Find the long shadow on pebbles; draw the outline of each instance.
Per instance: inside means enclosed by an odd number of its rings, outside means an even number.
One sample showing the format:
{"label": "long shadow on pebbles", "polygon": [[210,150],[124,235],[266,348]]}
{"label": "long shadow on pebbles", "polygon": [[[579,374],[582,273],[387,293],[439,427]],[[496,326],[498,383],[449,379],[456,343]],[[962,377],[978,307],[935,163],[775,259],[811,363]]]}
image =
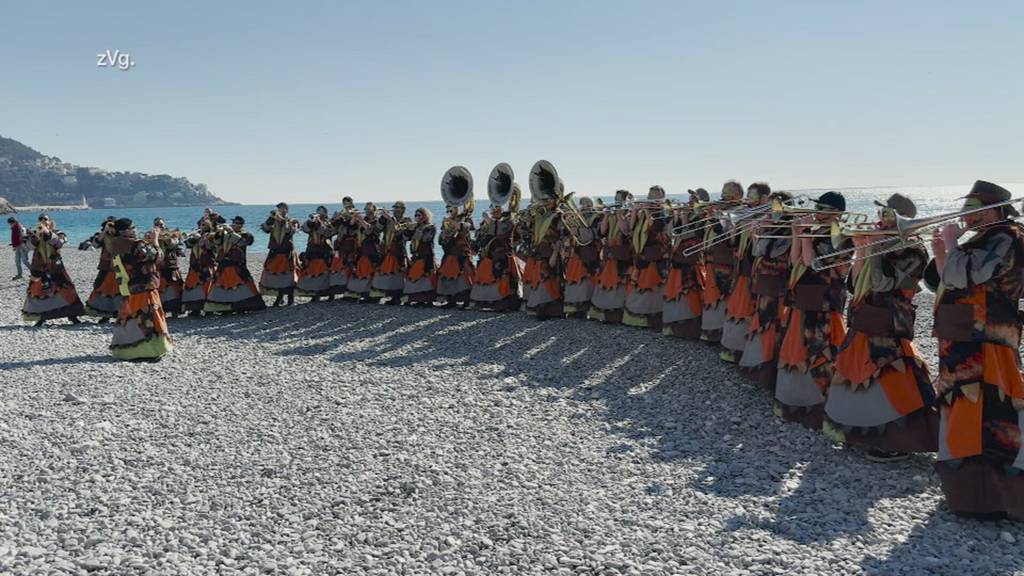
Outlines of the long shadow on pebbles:
{"label": "long shadow on pebbles", "polygon": [[[568,397],[583,402],[601,401],[610,431],[650,449],[650,457],[662,462],[685,461],[698,473],[684,481],[701,492],[723,498],[751,500],[752,510],[731,520],[728,530],[766,530],[800,543],[825,542],[871,531],[868,512],[881,498],[906,498],[929,488],[928,482],[906,482],[908,476],[930,476],[930,458],[919,458],[897,466],[879,466],[845,450],[837,450],[821,434],[775,420],[768,395],[736,374],[732,367],[719,362],[714,348],[623,326],[601,326],[577,320],[540,322],[522,313],[504,315],[473,311],[382,306],[335,301],[316,304],[316,308],[280,309],[254,314],[175,322],[171,331],[180,335],[278,342],[285,345],[276,354],[329,357],[333,362],[356,362],[388,367],[427,365],[491,367],[495,378],[513,378],[509,385],[571,389]],[[637,450],[626,442],[609,453]]]}

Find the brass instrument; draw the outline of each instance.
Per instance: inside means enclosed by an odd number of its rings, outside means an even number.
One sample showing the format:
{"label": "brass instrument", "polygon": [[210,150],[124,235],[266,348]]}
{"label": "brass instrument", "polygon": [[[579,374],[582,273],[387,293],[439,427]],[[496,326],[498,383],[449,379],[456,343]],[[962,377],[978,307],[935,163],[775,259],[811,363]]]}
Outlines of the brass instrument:
{"label": "brass instrument", "polygon": [[531,196],[534,200],[542,202],[559,196],[564,187],[554,166],[548,160],[539,160],[532,166],[529,177],[529,185]]}
{"label": "brass instrument", "polygon": [[[1003,202],[922,218],[909,218],[895,215],[895,227],[891,229],[865,227],[862,222],[854,225],[835,223],[831,229],[832,245],[838,250],[826,256],[815,258],[811,265],[814,270],[824,270],[857,261],[856,251],[861,250],[863,259],[899,251],[928,241],[927,235],[939,227],[968,215],[996,208],[1024,202],[1024,198],[1015,198]],[[857,236],[873,236],[881,239],[860,246],[838,249],[844,241]],[[1015,219],[1009,218],[967,228],[963,232],[976,231]],[[828,264],[823,261],[850,254],[850,258]],[[878,247],[882,249],[871,250]]]}
{"label": "brass instrument", "polygon": [[518,190],[518,186],[515,184],[514,173],[510,165],[506,163],[498,163],[492,170],[489,176],[488,183],[488,196],[492,204],[496,206],[501,206],[510,201]]}
{"label": "brass instrument", "polygon": [[471,174],[465,167],[459,166],[454,166],[444,173],[441,184],[441,196],[447,207],[454,207],[460,209],[472,206],[473,196],[473,179]]}

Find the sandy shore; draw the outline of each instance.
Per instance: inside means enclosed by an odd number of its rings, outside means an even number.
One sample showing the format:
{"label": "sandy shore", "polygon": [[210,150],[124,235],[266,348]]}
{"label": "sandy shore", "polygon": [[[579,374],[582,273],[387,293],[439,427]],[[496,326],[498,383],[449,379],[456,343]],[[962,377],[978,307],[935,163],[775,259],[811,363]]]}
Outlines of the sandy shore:
{"label": "sandy shore", "polygon": [[[5,281],[14,274],[9,250],[0,260],[0,374],[0,573],[135,574],[477,574],[550,572],[584,574],[992,574],[1024,570],[1024,525],[959,520],[945,510],[929,456],[891,465],[871,464],[860,453],[835,446],[819,434],[774,419],[768,396],[721,363],[713,349],[632,329],[571,321],[538,322],[527,316],[335,303],[308,304],[244,316],[171,321],[176,350],[160,364],[119,363],[108,356],[109,327],[90,323],[31,329],[18,319],[25,283]],[[84,300],[91,285],[98,253],[69,251],[65,259]],[[921,295],[919,334],[930,335],[930,296]],[[934,364],[934,341],[923,335],[917,343]]]}

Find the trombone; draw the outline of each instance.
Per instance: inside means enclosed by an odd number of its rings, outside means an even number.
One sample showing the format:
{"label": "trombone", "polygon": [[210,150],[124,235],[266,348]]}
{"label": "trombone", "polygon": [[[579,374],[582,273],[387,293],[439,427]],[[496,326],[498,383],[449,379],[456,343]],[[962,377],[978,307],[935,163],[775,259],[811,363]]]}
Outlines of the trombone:
{"label": "trombone", "polygon": [[[833,253],[815,258],[812,262],[812,269],[819,271],[851,263],[860,260],[903,250],[926,242],[928,232],[940,226],[968,215],[982,212],[987,210],[1024,202],[1024,196],[989,205],[928,217],[914,219],[903,217],[897,214],[895,227],[891,229],[873,228],[862,228],[863,224],[844,226],[837,222],[833,226],[831,233],[833,247],[837,249]],[[882,238],[863,245],[839,249],[844,241],[855,236],[877,236]],[[980,230],[1014,220],[1014,217],[965,228],[964,232]],[[849,254],[850,258],[830,263],[825,261]],[[858,258],[856,254],[858,250],[862,251],[862,256]],[[872,250],[878,246],[882,249]]]}

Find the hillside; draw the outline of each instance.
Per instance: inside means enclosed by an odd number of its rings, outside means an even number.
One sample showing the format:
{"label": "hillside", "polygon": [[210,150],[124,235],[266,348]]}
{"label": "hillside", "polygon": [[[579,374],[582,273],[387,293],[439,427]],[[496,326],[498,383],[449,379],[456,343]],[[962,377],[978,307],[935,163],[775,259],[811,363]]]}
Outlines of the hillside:
{"label": "hillside", "polygon": [[125,207],[151,206],[155,207],[229,204],[210,193],[205,184],[194,184],[185,178],[166,175],[152,175],[134,172],[112,172],[97,168],[80,166],[63,162],[60,158],[47,156],[15,140],[0,136],[0,195],[16,206],[43,205],[78,205],[83,197],[90,206],[99,207],[111,205]]}

